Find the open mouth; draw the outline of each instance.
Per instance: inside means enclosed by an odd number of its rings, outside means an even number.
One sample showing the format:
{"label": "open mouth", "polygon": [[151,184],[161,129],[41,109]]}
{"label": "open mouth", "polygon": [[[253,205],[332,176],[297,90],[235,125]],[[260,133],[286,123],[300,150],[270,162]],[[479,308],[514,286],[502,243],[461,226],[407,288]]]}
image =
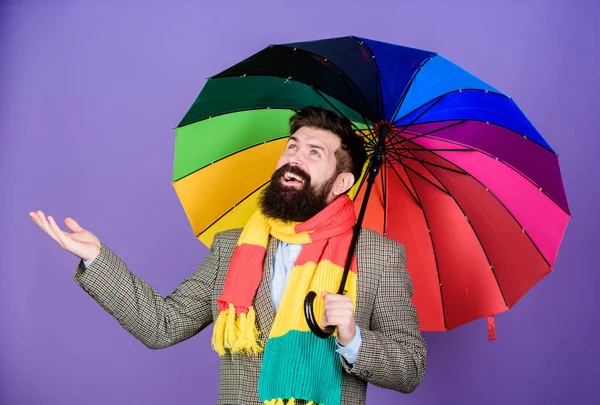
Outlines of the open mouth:
{"label": "open mouth", "polygon": [[286,185],[287,186],[298,187],[302,187],[305,182],[303,178],[296,174],[289,172],[285,172],[282,177],[282,184]]}

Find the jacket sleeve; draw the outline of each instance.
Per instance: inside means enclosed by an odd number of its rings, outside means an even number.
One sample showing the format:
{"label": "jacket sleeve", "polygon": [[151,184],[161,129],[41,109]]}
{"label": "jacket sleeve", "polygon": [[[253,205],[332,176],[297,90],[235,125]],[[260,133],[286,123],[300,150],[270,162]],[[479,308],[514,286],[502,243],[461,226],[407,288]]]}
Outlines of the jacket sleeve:
{"label": "jacket sleeve", "polygon": [[414,391],[423,380],[426,368],[426,344],[421,335],[416,311],[412,302],[413,289],[411,280],[406,268],[405,247],[393,242],[388,245],[389,253],[377,290],[369,329],[361,329],[362,341],[356,361],[353,366],[343,361],[346,371],[374,385],[407,393]]}
{"label": "jacket sleeve", "polygon": [[219,266],[219,244],[217,235],[202,265],[190,276],[181,283],[171,295],[163,298],[148,284],[131,273],[121,259],[103,244],[100,253],[87,269],[81,261],[74,275],[74,280],[128,331],[150,349],[158,349],[170,346],[194,336],[213,321],[211,296]]}

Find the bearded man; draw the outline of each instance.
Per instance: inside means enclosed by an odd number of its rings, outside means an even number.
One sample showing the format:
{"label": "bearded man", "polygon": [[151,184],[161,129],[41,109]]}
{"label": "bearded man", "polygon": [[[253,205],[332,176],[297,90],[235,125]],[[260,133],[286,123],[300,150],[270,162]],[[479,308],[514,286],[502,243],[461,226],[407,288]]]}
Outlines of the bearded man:
{"label": "bearded man", "polygon": [[[166,298],[161,297],[152,287],[131,273],[125,263],[96,237],[71,218],[64,219],[71,233],[60,229],[53,218],[40,211],[30,213],[31,218],[62,247],[80,258],[74,279],[84,289],[127,330],[151,349],[165,348],[190,338],[214,321],[212,344],[220,356],[220,381],[218,405],[290,405],[309,404],[344,405],[365,404],[367,383],[407,393],[412,392],[422,382],[426,367],[426,346],[421,336],[416,312],[412,302],[413,287],[406,266],[405,250],[402,245],[373,231],[361,228],[355,255],[352,261],[344,295],[333,294],[340,281],[356,218],[353,205],[347,193],[360,176],[366,157],[363,141],[353,130],[349,121],[328,110],[316,107],[305,107],[290,118],[290,136],[269,184],[259,199],[259,208],[243,229],[233,229],[216,234],[204,263]],[[321,325],[335,327],[335,333],[327,339],[316,337],[309,329],[303,314],[303,301],[308,291],[315,291],[323,299],[315,301],[316,314],[322,314]]]}

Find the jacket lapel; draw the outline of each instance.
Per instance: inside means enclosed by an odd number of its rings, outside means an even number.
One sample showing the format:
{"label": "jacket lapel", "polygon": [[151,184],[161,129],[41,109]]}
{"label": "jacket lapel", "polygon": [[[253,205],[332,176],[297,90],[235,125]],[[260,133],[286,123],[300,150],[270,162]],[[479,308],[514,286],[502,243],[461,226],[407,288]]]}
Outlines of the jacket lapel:
{"label": "jacket lapel", "polygon": [[277,247],[277,239],[270,237],[265,256],[263,268],[263,276],[254,299],[254,303],[260,336],[260,340],[266,343],[267,340],[274,322],[275,312],[272,301],[270,278],[270,273]]}

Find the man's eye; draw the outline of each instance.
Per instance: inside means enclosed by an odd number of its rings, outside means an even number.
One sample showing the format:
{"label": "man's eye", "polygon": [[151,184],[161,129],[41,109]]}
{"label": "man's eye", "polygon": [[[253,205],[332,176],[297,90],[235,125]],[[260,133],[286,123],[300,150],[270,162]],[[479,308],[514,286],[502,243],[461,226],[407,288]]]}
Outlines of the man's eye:
{"label": "man's eye", "polygon": [[312,149],[311,154],[316,157],[320,157],[320,155],[318,151],[317,150],[313,150]]}
{"label": "man's eye", "polygon": [[292,144],[293,145],[289,145],[288,148],[289,149],[296,149],[297,148],[296,145]]}

